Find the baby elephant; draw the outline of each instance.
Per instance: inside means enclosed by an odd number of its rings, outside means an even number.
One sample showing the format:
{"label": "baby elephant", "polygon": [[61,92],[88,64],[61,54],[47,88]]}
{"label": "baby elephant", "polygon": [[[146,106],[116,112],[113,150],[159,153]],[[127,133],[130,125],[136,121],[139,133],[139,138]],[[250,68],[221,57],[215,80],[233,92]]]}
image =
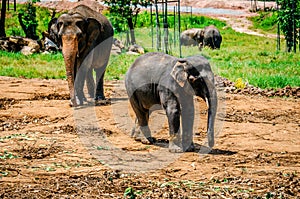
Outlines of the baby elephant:
{"label": "baby elephant", "polygon": [[206,27],[201,31],[200,35],[199,50],[202,50],[203,47],[207,46],[211,48],[212,49],[220,49],[220,48],[222,41],[222,37],[219,31],[214,25],[211,25]]}
{"label": "baby elephant", "polygon": [[194,107],[193,95],[199,96],[207,102],[209,106],[208,111],[208,121],[207,125],[208,141],[209,147],[214,147],[214,125],[217,107],[217,96],[214,84],[214,74],[212,73],[210,65],[207,59],[201,56],[194,56],[182,59],[177,58],[163,53],[148,53],[141,56],[134,62],[127,72],[125,79],[125,84],[130,103],[136,115],[136,124],[132,131],[132,135],[135,139],[144,143],[153,143],[154,139],[151,134],[148,124],[149,118],[149,111],[152,106],[156,104],[161,104],[167,115],[169,127],[169,152],[181,152],[194,150],[193,137]]}

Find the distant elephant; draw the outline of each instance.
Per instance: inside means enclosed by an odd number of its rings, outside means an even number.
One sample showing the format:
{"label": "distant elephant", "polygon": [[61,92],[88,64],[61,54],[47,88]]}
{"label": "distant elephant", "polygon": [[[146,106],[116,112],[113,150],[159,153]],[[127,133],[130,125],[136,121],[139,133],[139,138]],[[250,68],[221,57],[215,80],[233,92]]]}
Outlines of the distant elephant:
{"label": "distant elephant", "polygon": [[203,47],[207,46],[213,49],[220,49],[221,44],[222,40],[222,37],[219,31],[215,26],[211,25],[206,27],[201,31],[200,42],[199,48],[201,51]]}
{"label": "distant elephant", "polygon": [[[207,102],[209,106],[208,111],[208,121],[207,125],[208,141],[209,147],[214,147],[214,125],[217,107],[217,95],[214,83],[214,75],[207,59],[199,55],[181,59],[162,53],[155,53],[147,53],[137,58],[127,72],[125,78],[125,85],[131,106],[136,116],[136,124],[132,131],[132,136],[135,140],[150,144],[154,142],[154,138],[152,137],[148,124],[150,112],[149,111],[152,106],[156,104],[161,104],[166,113],[168,119],[170,140],[169,141],[169,152],[181,152],[194,150],[193,137],[194,109],[193,95],[199,96]],[[181,117],[182,131],[180,134],[180,118]]]}
{"label": "distant elephant", "polygon": [[191,28],[193,29],[189,29],[184,31],[180,34],[180,39],[181,45],[188,46],[199,46],[201,35],[202,29],[195,28]]}
{"label": "distant elephant", "polygon": [[[79,104],[81,105],[86,99],[83,90],[85,80],[86,79],[89,96],[95,98],[96,101],[105,99],[103,88],[103,79],[107,64],[108,64],[110,53],[113,41],[113,27],[106,17],[84,5],[80,5],[70,10],[67,14],[63,14],[58,18],[52,19],[48,25],[48,30],[50,39],[59,45],[62,50],[63,55],[66,68],[66,73],[71,99],[71,105],[75,106]],[[95,94],[95,84],[93,76],[93,68],[96,73],[96,81],[97,85]]]}

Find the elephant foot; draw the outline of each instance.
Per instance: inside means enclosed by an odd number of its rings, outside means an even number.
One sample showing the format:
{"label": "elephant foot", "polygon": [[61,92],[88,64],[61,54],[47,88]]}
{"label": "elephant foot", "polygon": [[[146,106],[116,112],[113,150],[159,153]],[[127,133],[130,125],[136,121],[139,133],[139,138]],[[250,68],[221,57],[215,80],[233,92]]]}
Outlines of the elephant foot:
{"label": "elephant foot", "polygon": [[143,143],[144,144],[152,144],[156,141],[154,137],[151,137],[151,132],[148,126],[144,126],[142,127],[138,127],[138,129],[137,131],[134,127],[132,130],[131,137],[133,137],[135,141],[138,141]]}
{"label": "elephant foot", "polygon": [[71,99],[69,102],[69,106],[72,107],[76,106],[75,104],[74,106],[74,101],[73,103]]}
{"label": "elephant foot", "polygon": [[169,146],[169,152],[174,153],[190,152],[194,152],[195,151],[195,147],[194,144],[191,144],[189,147],[185,148],[184,146],[184,148],[173,143],[170,143]]}
{"label": "elephant foot", "polygon": [[76,106],[81,105],[80,101],[77,99],[71,99],[69,102],[69,106],[72,107],[78,107]]}
{"label": "elephant foot", "polygon": [[84,103],[85,102],[87,102],[87,100],[85,96],[83,95],[76,95],[74,99],[73,97],[70,101],[70,107],[82,106]]}
{"label": "elephant foot", "polygon": [[135,137],[134,140],[142,143],[145,144],[149,145],[155,143],[156,139],[153,137],[146,137],[148,138],[144,137]]}
{"label": "elephant foot", "polygon": [[87,102],[87,98],[85,96],[81,98],[83,99],[80,101],[84,102]]}
{"label": "elephant foot", "polygon": [[194,152],[195,151],[195,147],[194,143],[190,143],[192,144],[188,147],[184,147],[184,152]]}
{"label": "elephant foot", "polygon": [[170,148],[169,146],[169,152],[174,153],[182,153],[185,152],[181,149],[183,148],[178,147],[174,147]]}
{"label": "elephant foot", "polygon": [[111,103],[110,99],[105,99],[99,100],[101,99],[96,100],[95,98],[95,106],[102,106],[111,104]]}
{"label": "elephant foot", "polygon": [[95,98],[95,97],[94,93],[88,93],[89,97],[90,98],[96,99]]}
{"label": "elephant foot", "polygon": [[178,134],[174,134],[176,135],[172,135],[170,136],[169,147],[169,152],[176,153],[180,153],[184,152],[182,145],[180,135]]}
{"label": "elephant foot", "polygon": [[96,100],[94,101],[101,100],[105,100],[105,96],[103,95],[97,95],[94,99]]}
{"label": "elephant foot", "polygon": [[100,96],[97,96],[94,98],[95,102],[95,106],[100,106],[107,105],[111,104],[111,103],[110,99],[106,99],[103,95],[98,95]]}

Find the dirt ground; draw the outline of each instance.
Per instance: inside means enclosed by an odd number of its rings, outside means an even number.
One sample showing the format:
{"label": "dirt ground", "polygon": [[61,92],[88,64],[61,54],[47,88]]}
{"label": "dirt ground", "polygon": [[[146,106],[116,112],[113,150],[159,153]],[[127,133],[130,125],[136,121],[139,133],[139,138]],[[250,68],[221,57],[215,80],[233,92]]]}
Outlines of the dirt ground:
{"label": "dirt ground", "polygon": [[86,106],[74,109],[69,106],[69,94],[66,80],[20,79],[0,76],[0,198],[124,198],[125,192],[130,198],[181,198],[300,198],[300,141],[299,137],[300,127],[300,97],[281,98],[277,97],[269,98],[258,95],[226,94],[219,89],[219,102],[220,108],[218,112],[216,144],[212,151],[205,147],[206,105],[200,100],[195,98],[196,110],[196,122],[194,139],[197,151],[179,154],[170,154],[167,150],[168,130],[165,117],[161,111],[154,111],[150,126],[155,129],[153,132],[158,141],[155,145],[145,145],[130,139],[130,130],[132,126],[133,118],[124,90],[124,84],[120,81],[105,82],[105,94],[112,102],[104,106]]}
{"label": "dirt ground", "polygon": [[[67,83],[63,80],[18,79],[16,78],[0,77],[0,132],[0,198],[122,198],[125,191],[128,187],[132,187],[134,191],[142,191],[142,195],[136,195],[142,198],[209,198],[231,198],[235,197],[244,198],[259,196],[264,197],[268,196],[292,198],[300,197],[299,187],[300,157],[299,141],[300,107],[300,98],[269,98],[258,96],[231,94],[221,94],[220,104],[223,108],[219,113],[219,118],[223,117],[224,121],[217,123],[219,130],[214,149],[206,155],[205,148],[205,121],[206,113],[205,104],[200,100],[195,101],[200,103],[198,113],[203,122],[197,127],[194,139],[198,150],[174,156],[166,151],[168,129],[164,120],[153,122],[162,124],[162,128],[153,135],[159,139],[161,145],[146,145],[136,142],[130,138],[128,123],[121,118],[132,118],[125,95],[122,82],[109,82],[105,84],[106,95],[111,98],[111,104],[96,107],[93,112],[88,111],[92,106],[75,109],[69,107]],[[91,126],[85,117],[91,113],[96,113],[99,127]],[[109,142],[110,146],[103,145],[102,140]],[[122,151],[114,150],[111,145]],[[134,159],[141,157],[140,161]],[[117,155],[118,161],[114,160]]]}

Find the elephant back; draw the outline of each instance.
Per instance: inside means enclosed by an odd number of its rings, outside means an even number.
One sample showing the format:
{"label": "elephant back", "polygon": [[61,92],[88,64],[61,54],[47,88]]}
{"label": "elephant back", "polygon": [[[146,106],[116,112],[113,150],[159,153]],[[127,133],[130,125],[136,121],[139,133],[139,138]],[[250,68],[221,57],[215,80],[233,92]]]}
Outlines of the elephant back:
{"label": "elephant back", "polygon": [[199,38],[200,40],[200,36],[202,29],[194,28],[190,29],[189,29],[182,32],[180,36],[180,41],[182,45],[193,45],[197,46],[200,43]]}

